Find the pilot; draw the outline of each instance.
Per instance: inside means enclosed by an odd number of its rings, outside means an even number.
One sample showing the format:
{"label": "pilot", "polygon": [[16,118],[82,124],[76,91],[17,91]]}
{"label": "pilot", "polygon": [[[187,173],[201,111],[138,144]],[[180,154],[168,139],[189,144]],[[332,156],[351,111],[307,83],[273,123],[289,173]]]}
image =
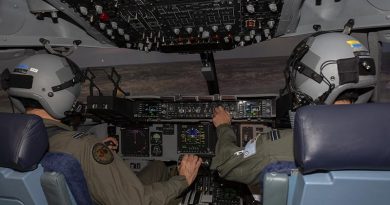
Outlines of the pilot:
{"label": "pilot", "polygon": [[[288,61],[286,69],[286,84],[285,93],[290,96],[292,107],[290,111],[292,120],[294,111],[300,107],[304,106],[324,104],[340,104],[365,103],[369,101],[373,94],[376,83],[376,77],[375,64],[368,51],[360,42],[351,36],[341,33],[317,33],[305,39],[296,46]],[[294,168],[292,129],[279,130],[279,136],[272,139],[268,134],[264,133],[248,142],[244,148],[237,146],[235,133],[231,127],[231,115],[222,107],[217,107],[214,111],[213,122],[216,128],[218,140],[216,146],[216,156],[212,159],[211,168],[217,170],[220,176],[229,180],[250,184],[255,184],[259,182],[263,169],[267,171],[270,164],[278,165],[280,170],[286,168]]]}
{"label": "pilot", "polygon": [[[11,71],[6,70],[2,75],[3,79],[2,84],[6,86],[6,90],[14,106],[20,111],[24,113],[37,115],[43,118],[49,137],[49,151],[67,153],[73,155],[81,164],[91,196],[99,204],[122,205],[133,204],[167,204],[174,199],[195,180],[201,161],[197,156],[189,155],[184,156],[178,169],[178,175],[168,178],[168,171],[162,162],[152,164],[151,168],[147,168],[137,176],[123,161],[111,148],[116,148],[117,142],[109,138],[102,141],[93,136],[76,132],[60,121],[65,117],[64,112],[71,110],[80,92],[82,77],[80,70],[73,62],[66,58],[48,54],[38,54],[25,59]],[[114,142],[109,149],[104,143],[109,141]]]}

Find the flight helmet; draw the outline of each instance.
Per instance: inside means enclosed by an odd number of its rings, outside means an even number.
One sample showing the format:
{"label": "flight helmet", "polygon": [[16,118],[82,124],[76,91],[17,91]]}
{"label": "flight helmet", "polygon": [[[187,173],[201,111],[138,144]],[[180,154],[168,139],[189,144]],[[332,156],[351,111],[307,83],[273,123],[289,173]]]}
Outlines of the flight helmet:
{"label": "flight helmet", "polygon": [[2,86],[4,90],[6,90],[13,104],[20,112],[24,113],[27,106],[39,106],[48,112],[54,119],[61,119],[65,117],[65,112],[70,110],[75,102],[80,93],[81,85],[80,85],[83,79],[82,74],[78,66],[73,62],[70,59],[60,56],[48,54],[38,54],[29,57],[21,61],[14,69],[10,71],[7,68],[2,74]]}
{"label": "flight helmet", "polygon": [[292,94],[293,104],[293,110],[305,105],[312,104],[333,104],[336,99],[347,97],[355,103],[364,103],[370,100],[373,94],[376,83],[376,69],[374,61],[366,47],[353,37],[344,33],[328,32],[320,32],[312,35],[300,42],[295,48],[288,61],[285,72],[286,78],[286,88]]}

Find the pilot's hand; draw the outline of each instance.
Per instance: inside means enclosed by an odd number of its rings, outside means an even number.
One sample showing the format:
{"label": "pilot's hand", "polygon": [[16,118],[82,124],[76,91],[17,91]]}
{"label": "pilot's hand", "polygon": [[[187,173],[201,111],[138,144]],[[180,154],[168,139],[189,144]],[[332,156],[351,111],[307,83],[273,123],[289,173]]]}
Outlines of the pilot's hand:
{"label": "pilot's hand", "polygon": [[110,149],[114,151],[116,151],[118,148],[118,142],[116,138],[112,137],[108,137],[106,138],[101,142],[103,143]]}
{"label": "pilot's hand", "polygon": [[224,109],[222,106],[219,106],[215,108],[213,114],[213,122],[215,127],[217,127],[223,124],[231,124],[231,117],[229,113],[225,110]]}
{"label": "pilot's hand", "polygon": [[197,175],[198,171],[199,168],[202,162],[202,159],[195,155],[186,155],[188,154],[184,155],[178,168],[179,175],[185,176],[188,185],[191,185],[192,183],[195,179]]}

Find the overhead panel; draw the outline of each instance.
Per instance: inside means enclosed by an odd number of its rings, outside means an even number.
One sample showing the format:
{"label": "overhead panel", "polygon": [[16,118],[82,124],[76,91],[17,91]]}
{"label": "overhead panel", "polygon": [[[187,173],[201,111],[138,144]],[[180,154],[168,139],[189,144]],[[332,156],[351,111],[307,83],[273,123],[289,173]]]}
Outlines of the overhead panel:
{"label": "overhead panel", "polygon": [[201,52],[207,50],[228,50],[236,47],[254,44],[276,37],[277,29],[283,5],[283,0],[201,0],[197,1],[181,0],[117,0],[109,1],[97,0],[93,1],[87,0],[64,0],[63,2],[77,13],[94,28],[113,42],[119,47],[146,51],[177,52],[189,53],[194,52]]}

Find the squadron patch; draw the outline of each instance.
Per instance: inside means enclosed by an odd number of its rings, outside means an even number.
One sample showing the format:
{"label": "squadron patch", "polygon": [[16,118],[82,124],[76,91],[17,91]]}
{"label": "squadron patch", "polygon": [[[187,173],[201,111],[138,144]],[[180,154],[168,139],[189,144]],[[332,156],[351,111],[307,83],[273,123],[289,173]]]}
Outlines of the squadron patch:
{"label": "squadron patch", "polygon": [[102,143],[97,143],[93,146],[92,151],[92,153],[94,160],[100,164],[105,164],[103,165],[110,164],[114,159],[114,157],[111,151],[107,146]]}

